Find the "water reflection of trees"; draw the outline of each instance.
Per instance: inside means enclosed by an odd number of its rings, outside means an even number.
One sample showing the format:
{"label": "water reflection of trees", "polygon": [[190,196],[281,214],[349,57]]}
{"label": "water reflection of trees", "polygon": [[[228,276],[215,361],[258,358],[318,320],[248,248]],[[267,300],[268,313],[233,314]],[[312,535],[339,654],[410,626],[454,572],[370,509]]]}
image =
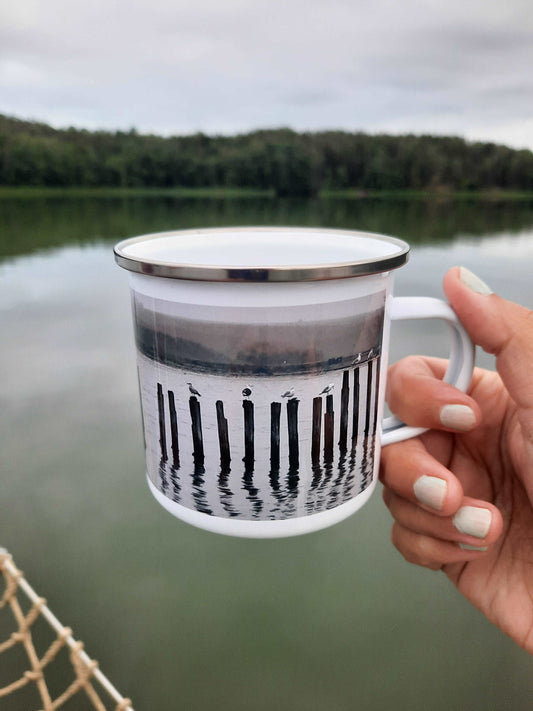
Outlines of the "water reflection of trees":
{"label": "water reflection of trees", "polygon": [[0,257],[12,256],[69,244],[83,244],[99,241],[113,242],[122,238],[144,233],[176,229],[256,224],[261,225],[316,226],[373,231],[400,236],[412,243],[451,241],[460,235],[485,236],[502,232],[515,232],[533,228],[533,201],[461,199],[355,198],[333,197],[329,198],[285,199],[263,197],[229,198],[184,198],[155,195],[148,197],[116,197],[111,193],[106,196],[0,198]]}

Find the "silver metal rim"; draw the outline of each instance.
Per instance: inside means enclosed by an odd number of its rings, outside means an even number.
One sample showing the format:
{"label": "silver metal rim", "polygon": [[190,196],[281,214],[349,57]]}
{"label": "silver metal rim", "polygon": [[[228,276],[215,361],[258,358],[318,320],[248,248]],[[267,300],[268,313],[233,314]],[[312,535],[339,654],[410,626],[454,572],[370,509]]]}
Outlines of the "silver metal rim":
{"label": "silver metal rim", "polygon": [[[118,265],[132,272],[145,275],[185,280],[219,282],[292,282],[330,280],[362,276],[385,272],[401,267],[408,260],[409,244],[397,238],[380,234],[362,231],[319,228],[266,227],[245,227],[215,228],[172,231],[142,235],[121,241],[114,248],[115,259]],[[317,233],[351,236],[365,237],[395,245],[398,249],[394,254],[363,260],[323,264],[310,264],[283,266],[278,265],[257,267],[248,267],[225,265],[211,265],[169,262],[142,258],[127,253],[128,248],[141,242],[167,237],[213,234],[227,235],[229,233],[250,232],[286,232]]]}

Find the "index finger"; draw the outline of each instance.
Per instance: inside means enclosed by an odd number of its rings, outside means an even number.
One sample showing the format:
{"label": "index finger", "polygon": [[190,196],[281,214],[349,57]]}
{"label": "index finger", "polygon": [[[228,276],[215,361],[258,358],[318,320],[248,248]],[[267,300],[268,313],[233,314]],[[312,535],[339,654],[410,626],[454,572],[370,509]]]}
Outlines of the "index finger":
{"label": "index finger", "polygon": [[412,426],[463,432],[473,429],[481,420],[481,411],[477,402],[467,394],[442,381],[448,362],[441,359],[418,356],[410,356],[391,366],[388,373],[386,393],[386,399],[392,412],[403,421]]}

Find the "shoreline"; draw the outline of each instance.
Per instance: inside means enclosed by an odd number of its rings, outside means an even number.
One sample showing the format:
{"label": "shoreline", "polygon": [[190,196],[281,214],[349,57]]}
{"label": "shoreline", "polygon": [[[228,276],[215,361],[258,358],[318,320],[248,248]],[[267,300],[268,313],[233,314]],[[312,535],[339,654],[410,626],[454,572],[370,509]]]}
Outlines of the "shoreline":
{"label": "shoreline", "polygon": [[533,201],[533,191],[523,191],[496,189],[471,191],[437,190],[364,190],[355,188],[330,190],[324,189],[315,195],[284,198],[276,196],[275,191],[250,188],[233,188],[215,187],[197,188],[175,187],[148,188],[140,187],[84,187],[80,186],[66,187],[38,186],[0,186],[0,199],[25,198],[53,198],[57,197],[106,198],[166,197],[198,199],[200,198],[225,199],[265,198],[275,200],[345,199],[356,200],[379,199],[392,200],[462,201],[467,200],[496,202],[501,201]]}

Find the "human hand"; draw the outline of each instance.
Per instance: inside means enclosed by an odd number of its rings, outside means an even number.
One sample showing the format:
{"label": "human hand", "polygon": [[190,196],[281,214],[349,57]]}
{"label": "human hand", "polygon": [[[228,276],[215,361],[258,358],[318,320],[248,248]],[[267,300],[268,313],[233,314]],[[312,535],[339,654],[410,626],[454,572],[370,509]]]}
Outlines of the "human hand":
{"label": "human hand", "polygon": [[441,381],[447,365],[443,360],[416,356],[407,358],[391,366],[388,376],[387,399],[392,412],[409,425],[431,428],[420,437],[385,447],[382,452],[380,477],[384,485],[383,497],[394,519],[391,540],[408,561],[436,570],[442,569],[463,595],[516,642],[533,654],[533,312],[491,293],[488,287],[466,269],[455,267],[444,278],[444,290],[451,306],[474,342],[496,357],[497,372],[475,369],[468,395]]}

